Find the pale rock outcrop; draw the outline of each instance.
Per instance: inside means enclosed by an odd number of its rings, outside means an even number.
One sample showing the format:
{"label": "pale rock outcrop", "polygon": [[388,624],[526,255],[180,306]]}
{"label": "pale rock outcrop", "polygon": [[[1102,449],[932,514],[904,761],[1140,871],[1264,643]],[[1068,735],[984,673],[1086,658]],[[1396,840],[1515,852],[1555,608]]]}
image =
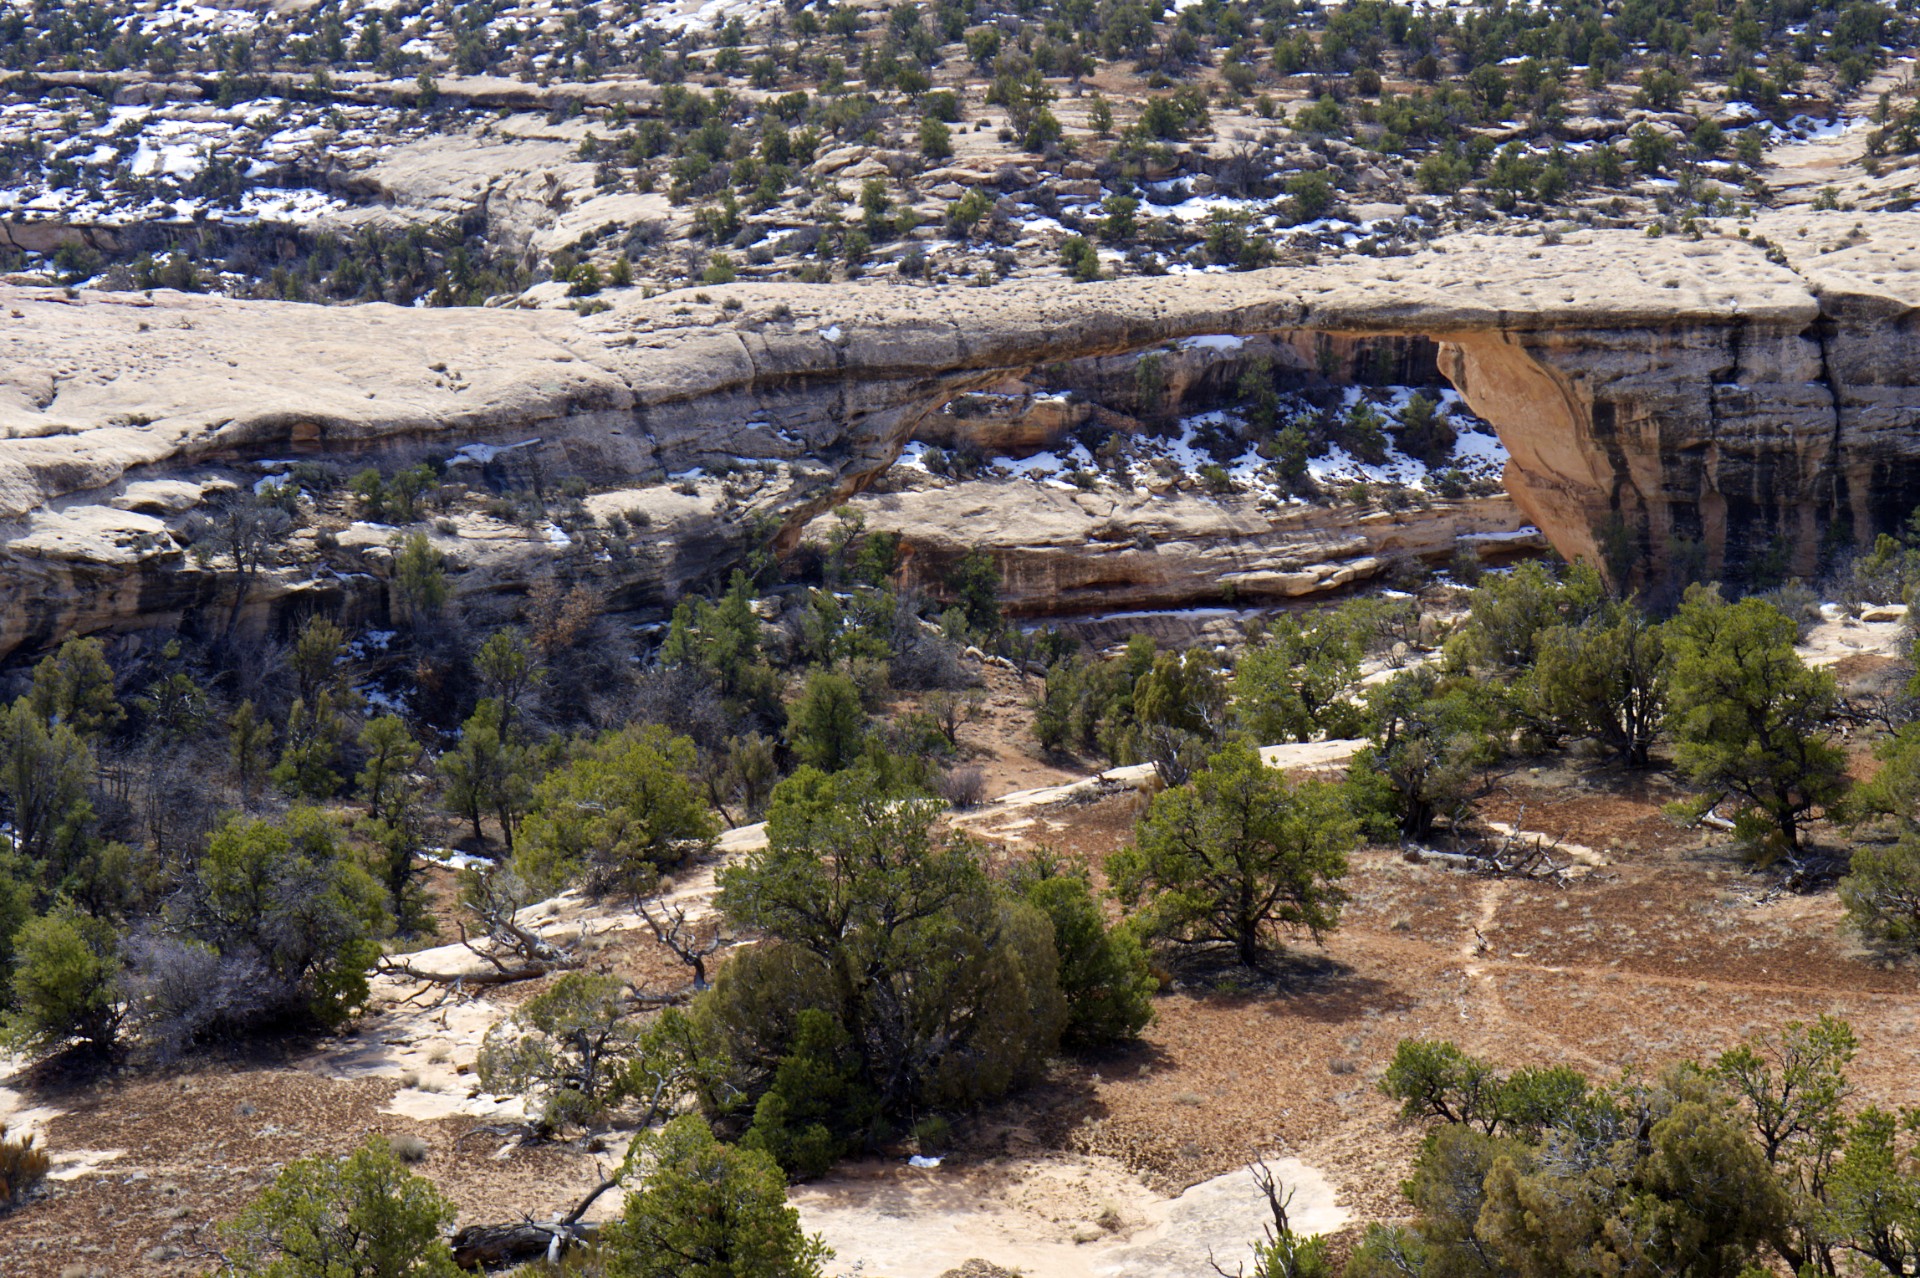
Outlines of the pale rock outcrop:
{"label": "pale rock outcrop", "polygon": [[1039,391],[1019,381],[1011,381],[980,392],[956,397],[940,411],[926,415],[913,433],[916,441],[951,449],[971,450],[983,456],[1003,455],[1021,457],[1058,446],[1073,429],[1093,417],[1096,405],[1061,394]]}
{"label": "pale rock outcrop", "polygon": [[546,136],[513,135],[489,136],[467,133],[436,134],[396,146],[363,170],[340,169],[327,175],[327,183],[340,192],[371,198],[371,202],[331,216],[328,222],[345,235],[366,224],[394,230],[414,224],[458,226],[468,219],[484,219],[491,237],[499,244],[524,247],[576,199],[592,195],[594,168],[578,159],[578,141]]}
{"label": "pale rock outcrop", "polygon": [[[1368,579],[1399,558],[1445,558],[1463,538],[1485,537],[1488,548],[1509,552],[1545,549],[1544,539],[1525,533],[1525,519],[1505,497],[1436,501],[1428,508],[1397,511],[1292,503],[1269,507],[1247,497],[1179,493],[1157,498],[1078,492],[1016,480],[979,480],[897,493],[866,492],[847,504],[873,529],[900,531],[907,549],[902,573],[907,584],[935,590],[956,561],[972,551],[990,553],[1001,573],[1003,606],[1013,615],[1187,607],[1199,599],[1257,606],[1329,591]],[[825,540],[825,517],[808,529],[814,540]]]}

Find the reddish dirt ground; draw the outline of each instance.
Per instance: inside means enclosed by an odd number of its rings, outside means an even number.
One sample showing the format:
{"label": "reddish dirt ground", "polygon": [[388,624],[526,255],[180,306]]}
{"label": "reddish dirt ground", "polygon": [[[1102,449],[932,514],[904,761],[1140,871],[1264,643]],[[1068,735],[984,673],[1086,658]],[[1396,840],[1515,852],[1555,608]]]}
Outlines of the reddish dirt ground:
{"label": "reddish dirt ground", "polygon": [[[1660,808],[1677,795],[1658,779],[1552,769],[1513,776],[1482,812],[1494,820],[1525,814],[1525,828],[1594,847],[1607,863],[1569,885],[1482,878],[1377,848],[1355,855],[1344,926],[1321,949],[1302,943],[1269,979],[1246,988],[1179,982],[1159,997],[1155,1022],[1134,1050],[1062,1072],[1046,1095],[1023,1098],[1022,1123],[1054,1132],[1071,1148],[1118,1155],[1170,1189],[1221,1173],[1265,1150],[1298,1157],[1327,1171],[1361,1218],[1392,1217],[1405,1210],[1396,1190],[1418,1135],[1396,1121],[1376,1082],[1401,1038],[1442,1037],[1507,1064],[1569,1063],[1596,1076],[1714,1055],[1753,1034],[1828,1011],[1851,1019],[1863,1043],[1853,1074],[1864,1098],[1897,1105],[1920,1102],[1920,1054],[1911,1037],[1920,1006],[1913,964],[1865,952],[1846,928],[1834,893],[1767,898],[1765,883],[1728,848],[1672,821]],[[1137,796],[1119,796],[1079,810],[1033,838],[1091,858],[1122,840],[1140,803]]]}
{"label": "reddish dirt ground", "polygon": [[[999,664],[983,663],[975,667],[983,686],[958,694],[972,703],[972,713],[956,732],[959,748],[955,766],[977,766],[985,778],[985,795],[998,796],[1019,790],[1069,783],[1097,770],[1100,765],[1071,759],[1049,759],[1043,756],[1032,734],[1031,700],[1043,689],[1039,678],[1025,678]],[[894,718],[920,707],[922,697],[903,694],[887,709]]]}
{"label": "reddish dirt ground", "polygon": [[[1397,1122],[1376,1081],[1402,1037],[1446,1037],[1508,1064],[1566,1062],[1600,1076],[1714,1054],[1755,1033],[1829,1011],[1851,1019],[1863,1044],[1854,1072],[1864,1100],[1920,1104],[1915,965],[1865,951],[1845,928],[1835,894],[1774,895],[1719,837],[1677,825],[1661,808],[1678,794],[1665,781],[1563,760],[1511,773],[1480,814],[1591,848],[1604,863],[1568,885],[1480,878],[1378,847],[1355,854],[1345,923],[1321,948],[1302,941],[1265,977],[1228,973],[1172,980],[1140,1045],[1101,1057],[1060,1063],[1047,1083],[969,1120],[959,1131],[959,1159],[1054,1149],[1115,1155],[1167,1191],[1231,1170],[1259,1152],[1295,1156],[1326,1171],[1359,1220],[1392,1217],[1417,1132]],[[422,1135],[432,1150],[423,1167],[460,1206],[462,1222],[543,1213],[568,1204],[620,1150],[591,1151],[583,1144],[518,1151],[496,1160],[500,1136],[459,1139],[476,1125],[469,1117],[421,1122],[380,1113],[395,1080],[330,1081],[302,1070],[297,1052],[279,1061],[230,1061],[178,1074],[132,1073],[79,1086],[29,1085],[25,1103],[67,1110],[46,1127],[55,1148],[126,1151],[0,1221],[0,1272],[20,1277],[198,1273],[210,1263],[213,1229],[289,1158],[350,1147],[369,1130]],[[1124,793],[1037,811],[1017,834],[1095,865],[1128,837],[1143,796]],[[605,952],[605,961],[638,978],[668,979],[672,961],[629,932]],[[1056,780],[1008,734],[995,759],[1020,778],[997,789]],[[961,739],[988,739],[977,723]]]}

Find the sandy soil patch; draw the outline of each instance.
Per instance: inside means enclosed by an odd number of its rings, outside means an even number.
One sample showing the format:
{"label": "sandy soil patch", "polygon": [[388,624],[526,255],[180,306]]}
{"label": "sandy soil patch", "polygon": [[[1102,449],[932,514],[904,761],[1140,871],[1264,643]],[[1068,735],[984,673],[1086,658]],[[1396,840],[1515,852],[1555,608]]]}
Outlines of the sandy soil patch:
{"label": "sandy soil patch", "polygon": [[1809,664],[1818,667],[1832,667],[1851,658],[1870,656],[1905,660],[1911,645],[1906,635],[1905,606],[1893,605],[1864,609],[1859,616],[1851,616],[1834,604],[1822,607],[1822,620],[1815,624],[1798,647],[1801,656]]}
{"label": "sandy soil patch", "polygon": [[[837,1252],[828,1272],[853,1278],[928,1278],[976,1257],[1035,1278],[1185,1278],[1209,1272],[1210,1255],[1229,1266],[1252,1257],[1249,1246],[1272,1216],[1246,1169],[1203,1182],[1171,1198],[1158,1195],[1111,1157],[1055,1157],[922,1169],[895,1164],[857,1163],[793,1193],[805,1229],[820,1232]],[[1334,1233],[1349,1220],[1326,1177],[1296,1159],[1275,1159],[1266,1166],[1292,1194],[1291,1217],[1295,1230],[1305,1234]]]}

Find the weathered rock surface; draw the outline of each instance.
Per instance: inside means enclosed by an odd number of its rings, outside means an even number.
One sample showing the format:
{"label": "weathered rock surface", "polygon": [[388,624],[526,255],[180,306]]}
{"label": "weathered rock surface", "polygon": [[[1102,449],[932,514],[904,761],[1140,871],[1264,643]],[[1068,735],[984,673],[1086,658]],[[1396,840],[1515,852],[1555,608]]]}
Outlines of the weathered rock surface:
{"label": "weathered rock surface", "polygon": [[458,225],[465,219],[484,218],[500,243],[523,246],[563,210],[578,191],[592,191],[593,166],[578,161],[576,143],[548,136],[513,135],[502,130],[499,136],[453,133],[435,135],[398,145],[360,172],[343,171],[331,180],[335,188],[374,201],[332,216],[329,222],[348,234],[359,226]]}
{"label": "weathered rock surface", "polygon": [[902,532],[907,553],[903,567],[908,584],[935,588],[955,561],[973,550],[991,553],[1001,569],[1003,606],[1013,615],[1186,607],[1202,596],[1253,606],[1334,590],[1375,576],[1396,558],[1444,558],[1464,535],[1506,551],[1544,549],[1538,537],[1524,534],[1525,519],[1505,497],[1436,502],[1430,508],[1393,511],[1298,503],[1266,508],[1252,499],[1180,493],[1162,497],[1117,497],[1005,480],[978,480],[946,487],[898,493],[868,492],[848,503],[871,528]]}
{"label": "weathered rock surface", "polygon": [[[604,488],[646,488],[690,467],[747,457],[775,463],[749,492],[707,483],[686,518],[651,525],[641,568],[599,566],[635,605],[713,571],[723,545],[774,528],[789,545],[807,520],[884,472],[919,424],[951,398],[1050,364],[1212,334],[1414,335],[1438,342],[1441,368],[1510,450],[1509,491],[1563,553],[1660,563],[1679,539],[1698,540],[1716,570],[1781,546],[1802,571],[1837,532],[1863,539],[1920,504],[1920,404],[1913,317],[1920,290],[1920,231],[1904,216],[1805,212],[1768,215],[1753,225],[1776,255],[1733,235],[1694,242],[1603,231],[1542,240],[1468,236],[1406,258],[1345,260],[1318,268],[1067,285],[1035,282],[988,289],[745,285],[628,301],[589,319],[551,312],[317,307],[184,296],[0,291],[0,652],[130,620],[149,601],[188,609],[228,588],[183,558],[160,515],[125,509],[131,487],[293,457],[412,456],[537,439],[524,462]],[[565,556],[538,536],[521,537],[513,562]],[[529,568],[494,572],[492,588],[510,590]]]}

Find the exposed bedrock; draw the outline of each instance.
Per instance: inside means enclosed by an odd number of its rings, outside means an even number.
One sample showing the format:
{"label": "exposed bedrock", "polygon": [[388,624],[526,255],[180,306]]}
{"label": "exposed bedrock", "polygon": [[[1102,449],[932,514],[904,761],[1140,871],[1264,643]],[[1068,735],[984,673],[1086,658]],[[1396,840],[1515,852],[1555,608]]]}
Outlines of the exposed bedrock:
{"label": "exposed bedrock", "polygon": [[[1267,336],[1319,367],[1323,351],[1427,351],[1473,409],[1496,426],[1508,450],[1512,498],[1564,553],[1656,568],[1685,543],[1698,543],[1716,571],[1783,549],[1795,569],[1811,570],[1824,544],[1893,526],[1920,501],[1920,388],[1913,318],[1920,277],[1912,219],[1900,215],[1796,213],[1759,218],[1753,238],[1653,239],[1617,232],[1446,240],[1415,256],[1243,274],[970,287],[743,285],[619,301],[589,319],[550,311],[305,306],[170,295],[0,290],[0,653],[82,631],[142,626],[144,615],[226,608],[237,581],[184,555],[174,534],[185,511],[209,491],[264,474],[258,463],[316,457],[397,464],[478,444],[520,449],[461,462],[586,480],[592,508],[648,513],[618,555],[472,515],[432,532],[468,595],[509,597],[541,571],[592,575],[626,608],[657,603],[714,572],[754,537],[790,544],[807,521],[884,473],[912,434],[952,398],[1052,368],[1210,335]],[[357,601],[379,593],[387,530],[356,527],[326,554],[299,555],[248,583],[247,612],[318,591]],[[678,472],[742,458],[770,463],[744,478],[668,481]]]}
{"label": "exposed bedrock", "polygon": [[1445,559],[1464,539],[1490,558],[1542,549],[1539,537],[1519,530],[1525,521],[1504,496],[1435,502],[1423,509],[1357,511],[1351,507],[1290,504],[1272,511],[1241,495],[1217,498],[1196,494],[1119,498],[1004,480],[977,480],[947,488],[860,495],[851,503],[871,527],[906,530],[905,581],[935,591],[953,564],[972,551],[991,553],[1001,569],[1003,607],[1015,616],[1186,608],[1198,603],[1262,607],[1343,588],[1379,575],[1401,558]]}

